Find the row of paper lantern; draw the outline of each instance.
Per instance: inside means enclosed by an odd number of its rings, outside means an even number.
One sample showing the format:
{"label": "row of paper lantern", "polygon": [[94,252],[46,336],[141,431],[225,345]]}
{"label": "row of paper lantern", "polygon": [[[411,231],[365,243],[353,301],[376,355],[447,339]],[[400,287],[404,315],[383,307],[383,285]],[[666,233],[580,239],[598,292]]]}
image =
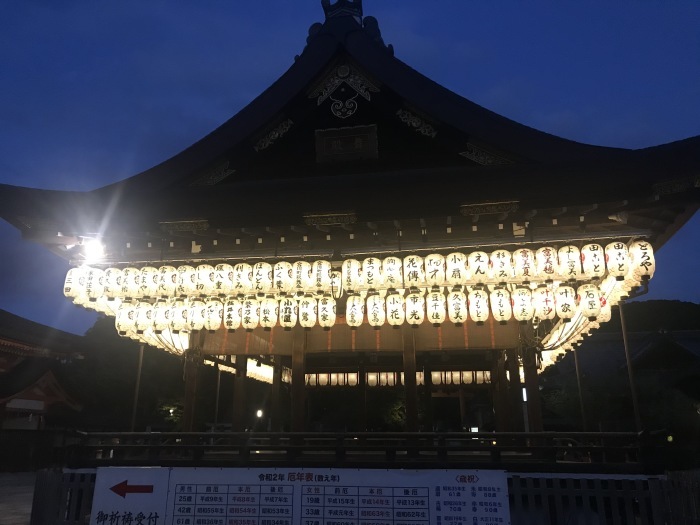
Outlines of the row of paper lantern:
{"label": "row of paper lantern", "polygon": [[[416,327],[426,322],[438,327],[448,320],[458,326],[469,320],[482,324],[491,317],[502,325],[513,319],[523,323],[533,319],[551,320],[557,317],[566,322],[578,314],[590,319],[596,319],[607,304],[597,285],[588,283],[575,288],[565,284],[557,286],[539,286],[534,290],[524,287],[515,288],[512,292],[502,286],[494,289],[473,288],[466,293],[460,290],[452,290],[446,294],[438,289],[427,293],[411,292],[404,297],[401,293],[393,292],[386,295],[370,294],[365,298],[358,294],[347,297],[344,322],[353,329],[365,323],[377,328],[387,324],[398,328],[405,323]],[[228,330],[244,329],[250,331],[260,327],[267,330],[279,325],[285,329],[291,329],[297,325],[309,329],[317,325],[328,330],[336,324],[336,299],[329,295],[318,298],[308,295],[300,298],[249,297],[242,299],[232,297],[222,300],[217,298],[185,300],[161,300],[152,304],[146,301],[124,302],[115,307],[115,325],[119,334],[141,333],[153,328],[156,334],[166,330],[174,332],[203,330],[216,331],[223,327]]]}
{"label": "row of paper lantern", "polygon": [[598,280],[609,274],[621,280],[632,274],[641,279],[649,279],[655,271],[654,251],[648,242],[635,241],[628,244],[618,241],[605,245],[590,243],[580,248],[570,245],[559,248],[543,247],[535,251],[525,247],[511,251],[499,249],[490,253],[477,251],[466,254],[456,251],[445,256],[436,253],[427,256],[411,255],[403,257],[390,256],[385,258],[369,257],[363,260],[349,259],[343,261],[340,271],[333,270],[331,262],[324,260],[249,264],[244,262],[232,265],[228,263],[172,266],[154,266],[99,269],[85,266],[69,270],[64,285],[64,294],[71,298],[96,299],[103,296],[109,298],[138,299],[246,296],[253,294],[260,296],[273,295],[277,297],[330,294],[338,300],[344,293],[351,294],[361,291],[387,290],[420,287],[543,282],[558,280],[565,281]]}
{"label": "row of paper lantern", "polygon": [[[440,385],[483,384],[490,383],[490,371],[431,371],[430,375],[431,385]],[[322,373],[305,375],[305,384],[309,386],[358,386],[359,375],[356,371],[348,373]],[[365,372],[365,383],[371,387],[404,385],[404,372]],[[416,384],[422,387],[425,383],[425,373],[421,371],[416,371]]]}

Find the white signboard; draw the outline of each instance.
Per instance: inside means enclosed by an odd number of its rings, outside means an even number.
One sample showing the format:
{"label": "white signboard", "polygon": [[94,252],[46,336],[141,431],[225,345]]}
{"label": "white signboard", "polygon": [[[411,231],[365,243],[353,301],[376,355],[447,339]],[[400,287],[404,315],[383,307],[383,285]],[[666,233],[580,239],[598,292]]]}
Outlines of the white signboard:
{"label": "white signboard", "polygon": [[[491,524],[510,525],[506,472],[502,471],[480,470],[405,470],[274,468],[224,468],[122,469],[99,469],[91,525],[122,525],[123,520],[111,521],[108,516],[108,502],[119,513],[131,512],[131,516],[141,515],[142,521],[131,520],[128,525],[443,525],[461,524],[476,525]],[[147,496],[144,492],[129,492],[129,484],[120,484],[132,471],[152,471],[153,491],[147,507],[130,507],[125,503],[129,496]],[[121,508],[106,499],[98,500],[98,491],[116,491],[126,494]],[[166,476],[168,488],[167,494],[156,490]],[[101,483],[99,478],[108,476],[111,481]],[[151,485],[141,478],[139,482],[143,487]],[[123,471],[126,475],[115,475],[115,471]],[[103,517],[96,522],[96,513]]]}
{"label": "white signboard", "polygon": [[97,469],[91,515],[90,520],[90,525],[162,525],[166,519],[166,504],[169,486],[170,469],[164,468],[138,467],[134,468],[106,467]]}

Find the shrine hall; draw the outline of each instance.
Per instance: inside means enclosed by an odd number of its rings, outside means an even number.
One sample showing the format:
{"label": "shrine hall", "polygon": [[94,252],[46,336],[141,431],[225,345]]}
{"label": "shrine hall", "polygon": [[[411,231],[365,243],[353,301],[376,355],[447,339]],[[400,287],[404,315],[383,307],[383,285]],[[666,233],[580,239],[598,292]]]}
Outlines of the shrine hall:
{"label": "shrine hall", "polygon": [[68,260],[72,266],[63,284],[66,300],[114,318],[115,331],[126,338],[182,356],[185,370],[183,430],[194,430],[197,392],[204,364],[234,373],[231,428],[240,432],[248,425],[248,412],[253,405],[251,381],[269,383],[270,430],[309,431],[308,393],[344,388],[355,392],[355,406],[339,406],[355,431],[369,431],[366,418],[369,389],[395,389],[403,396],[405,431],[434,428],[431,412],[418,416],[422,399],[441,395],[457,399],[462,425],[489,431],[543,430],[537,374],[615,315],[614,307],[650,285],[657,269],[654,254],[692,217],[700,201],[700,137],[637,150],[581,144],[516,123],[444,88],[400,60],[384,40],[377,19],[364,15],[361,0],[321,1],[326,20],[310,26],[305,45],[278,80],[224,124],[173,157],[117,183],[84,192],[55,191],[0,185],[0,215],[30,240]]}

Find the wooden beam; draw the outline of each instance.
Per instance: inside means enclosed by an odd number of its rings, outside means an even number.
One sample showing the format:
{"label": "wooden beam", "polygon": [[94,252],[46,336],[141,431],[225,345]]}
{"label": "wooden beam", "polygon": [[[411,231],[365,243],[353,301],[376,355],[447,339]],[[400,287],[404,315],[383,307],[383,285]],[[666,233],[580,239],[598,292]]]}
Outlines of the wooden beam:
{"label": "wooden beam", "polygon": [[294,331],[294,336],[292,344],[292,376],[291,395],[292,411],[291,428],[292,432],[301,432],[305,431],[305,422],[306,418],[305,407],[305,369],[304,362],[306,346],[306,332],[301,327],[297,327]]}
{"label": "wooden beam", "polygon": [[200,369],[202,362],[202,354],[201,349],[203,348],[206,335],[206,331],[191,332],[189,338],[189,347],[184,353],[185,364],[184,369],[185,390],[182,423],[182,430],[186,432],[190,432],[195,430],[195,418],[198,393],[198,381]]}
{"label": "wooden beam", "polygon": [[509,420],[509,431],[524,431],[523,407],[522,394],[522,386],[520,382],[519,363],[518,355],[516,349],[506,349],[506,368],[509,378],[508,384],[509,412],[511,416]]}
{"label": "wooden beam", "polygon": [[433,431],[433,410],[432,393],[433,389],[432,378],[432,371],[429,360],[426,359],[423,367],[424,381],[424,387],[425,397],[424,401],[425,405],[425,415],[424,424],[425,430],[429,432]]}
{"label": "wooden beam", "polygon": [[248,359],[246,355],[236,355],[235,367],[236,371],[234,378],[233,407],[232,420],[232,431],[237,432],[244,431],[249,423],[249,416],[247,408],[247,363]]}
{"label": "wooden beam", "polygon": [[542,414],[537,365],[537,357],[535,348],[524,348],[522,351],[522,357],[526,392],[527,396],[527,411],[529,427],[529,432],[541,432],[543,428]]}
{"label": "wooden beam", "polygon": [[508,384],[506,372],[505,350],[492,351],[493,358],[491,372],[492,395],[495,419],[495,431],[504,432],[510,430],[510,424],[511,414],[508,396]]}
{"label": "wooden beam", "polygon": [[365,357],[363,353],[359,360],[358,367],[358,382],[357,386],[358,396],[358,408],[357,421],[358,429],[361,433],[367,431],[367,407],[366,405],[367,391]]}
{"label": "wooden beam", "polygon": [[195,430],[194,426],[196,409],[197,392],[199,371],[201,360],[201,356],[197,348],[188,348],[184,354],[184,380],[185,384],[184,401],[182,421],[182,432],[191,432]]}
{"label": "wooden beam", "polygon": [[281,416],[281,399],[282,365],[279,359],[276,359],[272,365],[273,367],[273,374],[270,398],[270,431],[275,432],[279,432],[283,431],[283,422]]}
{"label": "wooden beam", "polygon": [[404,338],[405,332],[402,328],[403,350],[404,386],[405,392],[406,428],[408,432],[418,432],[417,396],[416,371],[415,336],[414,328],[408,328],[410,335]]}

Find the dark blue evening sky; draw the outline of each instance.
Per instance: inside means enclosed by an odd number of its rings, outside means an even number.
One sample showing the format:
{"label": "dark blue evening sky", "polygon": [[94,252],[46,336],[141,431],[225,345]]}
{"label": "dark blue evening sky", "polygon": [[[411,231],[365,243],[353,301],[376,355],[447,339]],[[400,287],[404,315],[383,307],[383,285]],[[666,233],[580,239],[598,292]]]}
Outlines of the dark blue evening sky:
{"label": "dark blue evening sky", "polygon": [[[302,51],[309,25],[324,18],[319,0],[217,1],[122,0],[118,2],[30,0],[5,3],[0,23],[0,182],[49,189],[88,190],[131,176],[174,155],[226,121],[279,77]],[[700,135],[700,3],[694,0],[544,1],[364,1],[364,15],[377,17],[385,42],[393,44],[397,58],[453,91],[504,116],[546,132],[587,143],[628,148],[641,148]],[[26,318],[81,334],[95,321],[93,315],[71,305],[61,294],[67,264],[36,245],[21,240],[17,230],[0,221],[3,256],[0,261],[0,307]],[[657,254],[658,264],[648,297],[700,302],[700,278],[697,271],[700,218],[695,217]]]}

